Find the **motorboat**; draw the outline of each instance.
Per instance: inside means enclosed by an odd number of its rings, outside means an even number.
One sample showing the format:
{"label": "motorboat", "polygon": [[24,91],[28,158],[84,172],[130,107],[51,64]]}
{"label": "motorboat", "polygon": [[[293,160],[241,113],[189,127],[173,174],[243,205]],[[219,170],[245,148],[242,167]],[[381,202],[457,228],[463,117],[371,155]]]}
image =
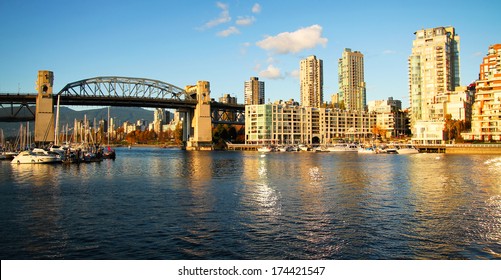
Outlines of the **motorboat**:
{"label": "motorboat", "polygon": [[360,154],[376,154],[377,152],[375,148],[373,147],[361,147],[356,151]]}
{"label": "motorboat", "polygon": [[113,159],[113,161],[116,157],[116,154],[114,149],[112,149],[109,145],[106,150],[103,151],[103,158],[106,159]]}
{"label": "motorboat", "polygon": [[264,147],[260,147],[256,150],[258,150],[258,152],[271,152],[272,150],[272,148],[268,146],[262,146]]}
{"label": "motorboat", "polygon": [[301,144],[297,147],[299,147],[300,151],[309,151],[309,147],[303,144]]}
{"label": "motorboat", "polygon": [[354,144],[340,143],[342,144],[338,144],[331,146],[327,147],[327,149],[331,152],[358,152],[358,146]]}
{"label": "motorboat", "polygon": [[13,164],[40,164],[55,163],[59,163],[63,161],[60,155],[56,153],[50,153],[42,149],[36,148],[31,151],[24,151],[20,152],[17,156],[15,156],[11,162]]}
{"label": "motorboat", "polygon": [[18,155],[18,152],[7,151],[0,153],[0,160],[11,160],[16,156]]}
{"label": "motorboat", "polygon": [[411,145],[406,145],[408,146],[400,147],[401,148],[397,149],[397,153],[400,154],[415,154],[419,153],[419,150],[415,148],[415,147]]}

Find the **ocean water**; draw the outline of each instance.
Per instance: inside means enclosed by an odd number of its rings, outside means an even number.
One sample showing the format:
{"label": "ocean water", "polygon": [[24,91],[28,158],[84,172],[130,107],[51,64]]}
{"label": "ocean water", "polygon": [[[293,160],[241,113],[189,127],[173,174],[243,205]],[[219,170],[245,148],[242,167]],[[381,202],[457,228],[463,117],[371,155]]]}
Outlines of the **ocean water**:
{"label": "ocean water", "polygon": [[193,152],[171,149],[149,148],[118,149],[116,160],[76,165],[12,165],[8,162],[0,162],[0,259],[301,259],[501,259],[501,156],[428,154],[402,155],[359,155],[355,153],[314,153],[310,152],[261,154],[257,152]]}

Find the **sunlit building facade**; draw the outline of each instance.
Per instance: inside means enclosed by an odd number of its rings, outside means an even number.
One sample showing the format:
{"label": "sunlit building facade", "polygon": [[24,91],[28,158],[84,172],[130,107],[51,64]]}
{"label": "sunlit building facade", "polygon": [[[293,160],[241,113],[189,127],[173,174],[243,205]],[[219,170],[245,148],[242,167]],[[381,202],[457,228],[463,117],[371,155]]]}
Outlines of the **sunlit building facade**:
{"label": "sunlit building facade", "polygon": [[480,78],[476,83],[475,101],[473,106],[472,113],[471,132],[461,134],[465,140],[494,141],[501,141],[501,44],[496,44],[489,47],[488,55],[484,57],[480,69]]}
{"label": "sunlit building facade", "polygon": [[263,81],[259,81],[259,77],[251,77],[249,81],[245,81],[244,86],[244,93],[245,105],[253,105],[264,104],[265,102],[265,85]]}
{"label": "sunlit building facade", "polygon": [[411,128],[415,134],[414,124],[418,121],[436,121],[433,116],[429,104],[432,104],[434,99],[439,95],[454,91],[456,87],[460,86],[459,55],[460,38],[455,32],[454,27],[439,27],[427,29],[419,30],[415,32],[416,37],[413,43],[412,53],[409,57],[408,61],[409,69],[409,90],[410,110]]}
{"label": "sunlit building facade", "polygon": [[372,113],[357,111],[349,111],[336,109],[299,106],[292,106],[285,104],[265,104],[263,105],[250,105],[245,107],[245,116],[246,144],[259,144],[263,145],[278,144],[304,144],[308,145],[317,144],[327,144],[332,143],[340,139],[359,140],[370,139],[372,134],[371,131],[376,122],[376,114]]}
{"label": "sunlit building facade", "polygon": [[408,113],[402,110],[402,104],[401,100],[396,100],[390,97],[386,100],[377,100],[368,102],[368,112],[376,112],[376,126],[385,132],[381,136],[385,138],[400,137],[407,135],[409,130],[408,125]]}
{"label": "sunlit building facade", "polygon": [[343,103],[346,110],[356,110],[361,111],[366,110],[366,86],[364,78],[364,55],[358,51],[353,51],[347,47],[338,62],[339,101]]}
{"label": "sunlit building facade", "polygon": [[316,56],[312,55],[300,61],[300,97],[301,105],[307,107],[320,107],[323,102],[323,62],[321,59],[317,59]]}

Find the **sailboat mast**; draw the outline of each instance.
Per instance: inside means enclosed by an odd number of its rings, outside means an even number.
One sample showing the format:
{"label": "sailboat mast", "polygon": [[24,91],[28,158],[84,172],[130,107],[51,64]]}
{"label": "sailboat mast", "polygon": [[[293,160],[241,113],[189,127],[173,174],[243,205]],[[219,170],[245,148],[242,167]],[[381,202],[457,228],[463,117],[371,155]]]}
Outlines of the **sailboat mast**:
{"label": "sailboat mast", "polygon": [[109,147],[110,131],[110,106],[108,106],[108,110],[107,123],[107,144]]}
{"label": "sailboat mast", "polygon": [[56,113],[56,123],[55,130],[54,145],[58,145],[59,139],[59,118],[60,100],[60,94],[58,94],[57,102]]}

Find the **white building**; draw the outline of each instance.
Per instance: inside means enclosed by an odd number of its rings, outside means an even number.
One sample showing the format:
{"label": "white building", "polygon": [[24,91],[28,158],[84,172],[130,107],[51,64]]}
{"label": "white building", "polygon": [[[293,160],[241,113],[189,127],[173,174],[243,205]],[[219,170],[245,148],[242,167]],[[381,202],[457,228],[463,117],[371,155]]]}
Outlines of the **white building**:
{"label": "white building", "polygon": [[409,87],[410,109],[411,128],[413,133],[416,133],[418,128],[414,126],[417,121],[436,121],[431,111],[432,109],[430,106],[439,95],[454,91],[456,87],[460,86],[459,63],[459,47],[460,39],[453,27],[438,27],[427,29],[419,30],[415,32],[416,37],[413,43],[412,53],[409,57],[408,63],[409,67]]}
{"label": "white building", "polygon": [[339,139],[360,140],[369,139],[373,136],[371,131],[376,122],[376,114],[363,111],[348,111],[336,109],[299,106],[292,106],[281,103],[274,104],[252,105],[245,106],[245,116],[246,144],[325,144],[332,143]]}

